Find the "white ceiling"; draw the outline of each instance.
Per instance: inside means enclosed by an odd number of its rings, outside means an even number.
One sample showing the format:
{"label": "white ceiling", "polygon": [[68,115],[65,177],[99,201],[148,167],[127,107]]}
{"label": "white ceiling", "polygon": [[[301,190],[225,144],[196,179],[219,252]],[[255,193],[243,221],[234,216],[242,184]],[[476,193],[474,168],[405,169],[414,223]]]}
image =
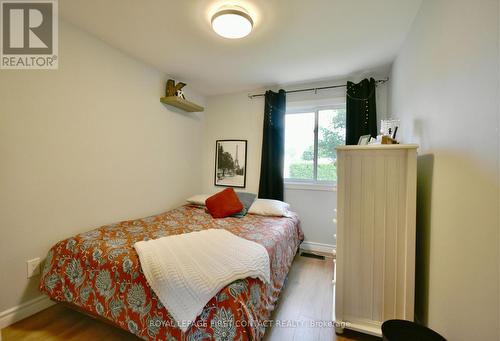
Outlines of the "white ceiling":
{"label": "white ceiling", "polygon": [[[340,77],[388,64],[393,60],[408,31],[421,4],[421,0],[182,0],[66,0],[59,2],[61,15],[66,20],[97,36],[106,42],[188,84],[203,95],[211,95],[248,90],[271,85]],[[246,8],[252,15],[255,22],[254,30],[248,37],[238,40],[227,40],[216,35],[210,28],[210,16],[216,9],[227,3],[238,4]]]}

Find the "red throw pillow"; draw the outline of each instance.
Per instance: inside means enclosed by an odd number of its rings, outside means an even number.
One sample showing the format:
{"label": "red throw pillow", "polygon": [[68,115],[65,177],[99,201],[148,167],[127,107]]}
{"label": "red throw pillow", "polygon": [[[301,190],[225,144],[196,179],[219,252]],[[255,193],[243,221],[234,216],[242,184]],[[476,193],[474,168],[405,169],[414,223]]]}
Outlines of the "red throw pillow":
{"label": "red throw pillow", "polygon": [[223,218],[234,214],[239,212],[244,208],[233,188],[228,188],[206,199],[205,204],[207,209],[211,215],[215,218]]}

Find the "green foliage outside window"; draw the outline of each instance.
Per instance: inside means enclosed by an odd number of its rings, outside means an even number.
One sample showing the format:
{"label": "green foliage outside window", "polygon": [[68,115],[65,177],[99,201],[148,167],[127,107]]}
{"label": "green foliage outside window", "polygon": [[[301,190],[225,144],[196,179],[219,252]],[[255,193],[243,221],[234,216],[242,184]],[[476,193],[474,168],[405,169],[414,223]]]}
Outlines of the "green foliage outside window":
{"label": "green foliage outside window", "polygon": [[[337,181],[336,167],[334,163],[336,159],[336,146],[345,144],[346,114],[345,108],[336,111],[337,115],[333,115],[328,125],[319,127],[318,142],[318,150],[317,181]],[[289,175],[291,179],[314,180],[314,147],[311,146],[303,152],[301,159],[294,162],[289,166]]]}

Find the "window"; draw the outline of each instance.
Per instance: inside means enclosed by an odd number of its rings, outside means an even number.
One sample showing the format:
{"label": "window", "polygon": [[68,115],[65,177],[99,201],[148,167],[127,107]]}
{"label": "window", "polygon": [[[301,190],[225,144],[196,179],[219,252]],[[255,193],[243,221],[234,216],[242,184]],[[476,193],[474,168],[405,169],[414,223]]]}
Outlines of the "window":
{"label": "window", "polygon": [[336,155],[335,146],[345,144],[346,111],[345,105],[341,106],[316,108],[305,110],[287,112],[285,119],[285,163],[284,176],[286,182],[328,183],[335,182],[337,178],[335,165]]}

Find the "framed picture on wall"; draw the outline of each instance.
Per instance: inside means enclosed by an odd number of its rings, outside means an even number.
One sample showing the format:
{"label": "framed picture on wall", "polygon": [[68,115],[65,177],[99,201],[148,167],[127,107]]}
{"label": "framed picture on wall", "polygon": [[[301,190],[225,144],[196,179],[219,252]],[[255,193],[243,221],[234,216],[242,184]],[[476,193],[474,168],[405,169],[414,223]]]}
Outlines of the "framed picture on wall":
{"label": "framed picture on wall", "polygon": [[215,177],[214,183],[216,186],[235,187],[244,188],[246,185],[247,140],[216,140]]}

